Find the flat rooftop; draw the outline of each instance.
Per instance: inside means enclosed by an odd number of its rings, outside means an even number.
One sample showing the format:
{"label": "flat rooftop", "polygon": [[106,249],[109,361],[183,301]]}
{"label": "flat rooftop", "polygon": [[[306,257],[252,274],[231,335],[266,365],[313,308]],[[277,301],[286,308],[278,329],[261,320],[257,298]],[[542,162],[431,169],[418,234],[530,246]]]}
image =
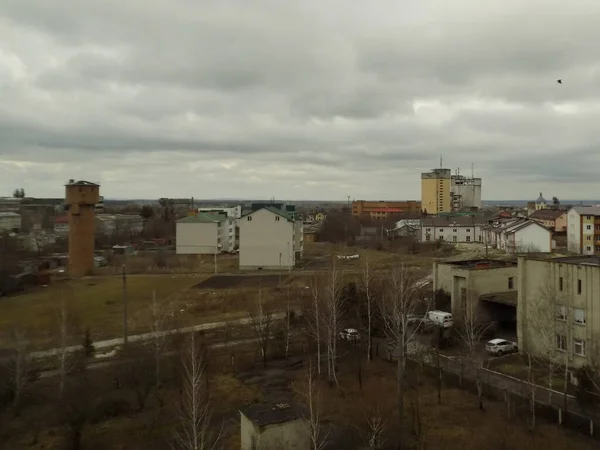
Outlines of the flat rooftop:
{"label": "flat rooftop", "polygon": [[481,270],[502,268],[509,267],[517,267],[518,265],[517,261],[506,260],[499,260],[489,259],[483,258],[485,259],[478,259],[455,261],[444,261],[439,264],[446,264],[454,266],[461,269],[470,270]]}
{"label": "flat rooftop", "polygon": [[587,265],[600,266],[600,256],[592,255],[583,255],[579,256],[573,256],[553,258],[547,259],[547,261],[562,263],[569,264],[583,265]]}

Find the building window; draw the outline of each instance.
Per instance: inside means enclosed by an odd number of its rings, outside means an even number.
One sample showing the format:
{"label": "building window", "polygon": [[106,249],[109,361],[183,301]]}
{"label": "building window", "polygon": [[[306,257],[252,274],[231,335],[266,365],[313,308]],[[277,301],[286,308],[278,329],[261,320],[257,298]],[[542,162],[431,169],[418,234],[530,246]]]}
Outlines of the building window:
{"label": "building window", "polygon": [[586,220],[591,220],[591,216],[589,215],[587,215],[586,218]]}
{"label": "building window", "polygon": [[457,231],[456,227],[454,230],[453,228],[453,232],[456,233]]}
{"label": "building window", "polygon": [[279,215],[278,217],[277,215],[275,218],[275,221],[279,221],[280,219]]}
{"label": "building window", "polygon": [[581,356],[585,356],[585,342],[584,340],[574,339],[573,344],[574,342],[574,351],[575,355]]}
{"label": "building window", "polygon": [[471,237],[470,236],[466,236],[466,242],[471,242]]}
{"label": "building window", "polygon": [[426,228],[426,232],[430,232],[431,231],[430,228]]}
{"label": "building window", "polygon": [[559,291],[562,291],[563,289],[563,277],[559,277]]}
{"label": "building window", "polygon": [[441,228],[440,227],[439,232],[443,232],[443,228]]}
{"label": "building window", "polygon": [[582,293],[582,283],[581,279],[578,279],[577,282],[577,293],[580,294]]}
{"label": "building window", "polygon": [[470,232],[470,229],[466,229],[466,232]]}
{"label": "building window", "polygon": [[586,250],[589,251],[591,251],[592,247],[590,246],[586,246]]}
{"label": "building window", "polygon": [[453,242],[457,242],[457,236],[453,236]]}
{"label": "building window", "polygon": [[482,235],[479,236],[479,241],[482,242]]}
{"label": "building window", "polygon": [[567,345],[566,336],[557,334],[556,337],[556,348],[561,351],[566,351],[567,349]]}
{"label": "building window", "polygon": [[573,319],[574,323],[584,325],[586,324],[586,317],[585,310],[580,308],[574,308],[573,311]]}
{"label": "building window", "polygon": [[557,320],[566,321],[567,319],[567,310],[566,306],[558,305],[556,307],[556,318]]}
{"label": "building window", "polygon": [[586,230],[591,230],[591,225],[586,225]]}
{"label": "building window", "polygon": [[248,216],[247,219],[247,221],[251,221],[252,220],[252,216]]}
{"label": "building window", "polygon": [[508,289],[514,289],[514,277],[509,277],[508,280]]}
{"label": "building window", "polygon": [[591,236],[586,236],[586,240],[589,240],[587,241],[591,240]]}
{"label": "building window", "polygon": [[428,234],[426,236],[426,241],[430,241],[431,236]]}

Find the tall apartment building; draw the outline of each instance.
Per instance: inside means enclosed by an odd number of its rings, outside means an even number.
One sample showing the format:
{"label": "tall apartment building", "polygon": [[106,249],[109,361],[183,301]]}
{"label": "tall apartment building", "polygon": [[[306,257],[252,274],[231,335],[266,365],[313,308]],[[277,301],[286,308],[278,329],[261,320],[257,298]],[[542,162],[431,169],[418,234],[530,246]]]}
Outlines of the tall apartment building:
{"label": "tall apartment building", "polygon": [[451,169],[438,168],[421,174],[421,208],[429,214],[435,214],[451,212],[452,208],[451,197]]}
{"label": "tall apartment building", "polygon": [[567,213],[567,251],[582,255],[589,255],[600,254],[600,207],[594,206],[576,206],[569,209]]}
{"label": "tall apartment building", "polygon": [[434,214],[445,213],[453,211],[470,211],[482,209],[482,179],[460,175],[458,169],[453,176],[450,169],[438,168],[433,169],[429,172],[421,174],[422,209],[429,214]]}

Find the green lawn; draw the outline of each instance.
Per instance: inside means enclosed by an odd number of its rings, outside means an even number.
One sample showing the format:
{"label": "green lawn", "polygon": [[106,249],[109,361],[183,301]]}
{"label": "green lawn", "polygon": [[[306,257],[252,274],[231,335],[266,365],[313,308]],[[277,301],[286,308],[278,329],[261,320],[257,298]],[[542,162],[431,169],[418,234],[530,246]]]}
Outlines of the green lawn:
{"label": "green lawn", "polygon": [[[89,327],[94,340],[121,336],[123,324],[123,296],[122,281],[120,277],[107,277],[78,280],[58,281],[47,287],[39,287],[23,294],[0,299],[0,349],[10,347],[10,334],[13,329],[24,330],[27,338],[33,347],[41,348],[54,346],[58,333],[58,311],[63,297],[73,319],[71,343],[81,343],[84,330]],[[162,276],[132,276],[127,279],[127,291],[130,333],[149,331],[149,317],[151,313],[152,293],[156,292],[157,299],[162,303],[175,301],[181,293],[200,281],[199,277],[168,275]]]}

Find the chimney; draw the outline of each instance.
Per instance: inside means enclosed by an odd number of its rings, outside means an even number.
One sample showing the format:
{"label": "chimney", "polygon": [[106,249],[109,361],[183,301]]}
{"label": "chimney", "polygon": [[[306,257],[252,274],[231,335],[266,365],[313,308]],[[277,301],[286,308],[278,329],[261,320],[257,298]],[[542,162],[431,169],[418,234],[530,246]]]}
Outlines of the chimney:
{"label": "chimney", "polygon": [[74,179],[69,179],[69,184],[73,184],[74,183]]}

